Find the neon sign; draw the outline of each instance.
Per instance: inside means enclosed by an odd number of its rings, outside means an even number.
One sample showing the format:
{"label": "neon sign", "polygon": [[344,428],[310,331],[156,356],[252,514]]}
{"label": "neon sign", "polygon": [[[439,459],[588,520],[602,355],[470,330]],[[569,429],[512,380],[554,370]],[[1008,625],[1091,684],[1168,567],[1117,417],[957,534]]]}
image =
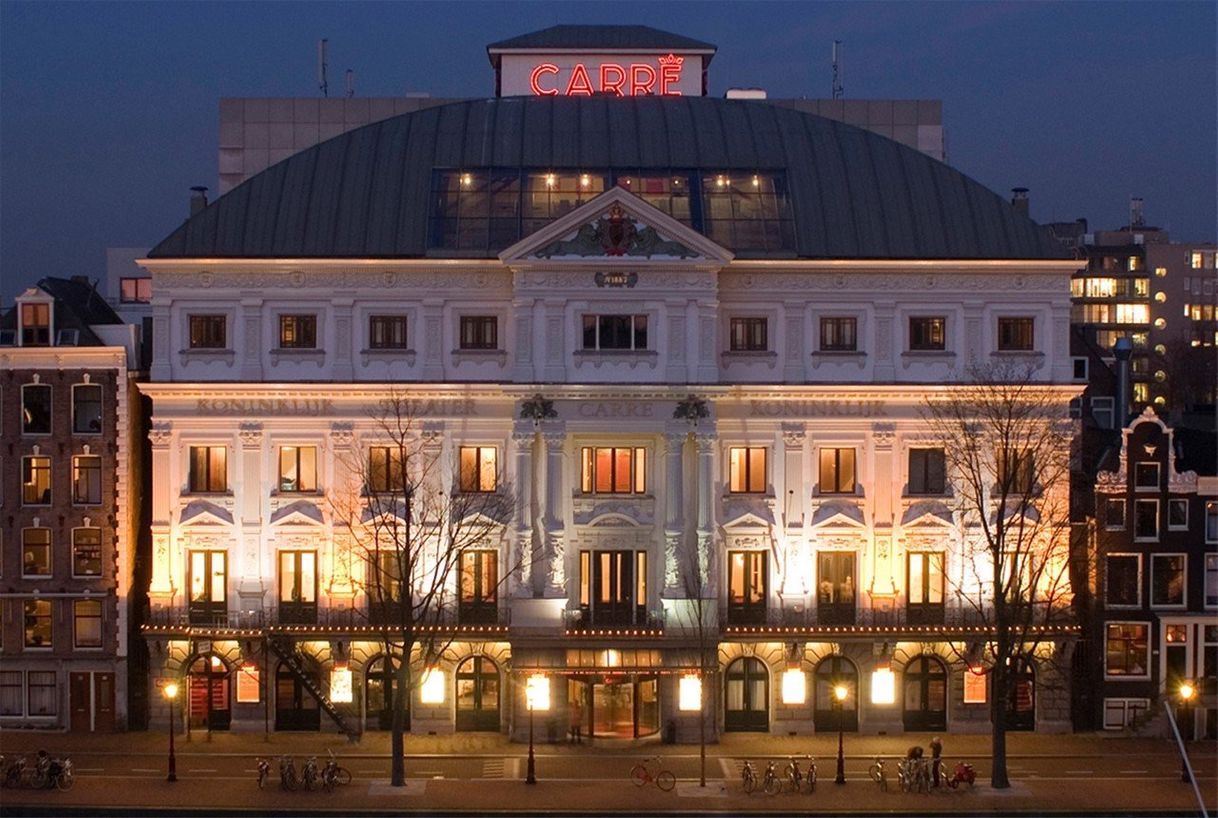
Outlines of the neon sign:
{"label": "neon sign", "polygon": [[587,64],[578,62],[573,65],[565,86],[555,81],[560,72],[559,66],[551,62],[543,62],[534,67],[529,77],[529,85],[533,95],[591,96],[595,93],[610,94],[622,96],[661,95],[681,95],[679,88],[684,58],[673,54],[658,58],[658,67],[647,63],[622,64],[607,62],[592,66],[591,74]]}

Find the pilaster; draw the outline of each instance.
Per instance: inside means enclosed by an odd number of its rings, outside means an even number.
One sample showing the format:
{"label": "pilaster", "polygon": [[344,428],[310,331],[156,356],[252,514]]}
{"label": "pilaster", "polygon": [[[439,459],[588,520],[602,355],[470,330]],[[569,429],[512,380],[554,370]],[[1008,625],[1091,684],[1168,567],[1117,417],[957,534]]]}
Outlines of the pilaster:
{"label": "pilaster", "polygon": [[565,508],[563,501],[563,449],[567,438],[563,424],[546,424],[542,435],[546,452],[545,503],[545,514],[543,524],[545,532],[546,555],[548,560],[548,574],[545,584],[545,595],[549,597],[566,597],[564,528]]}
{"label": "pilaster", "polygon": [[263,509],[261,503],[263,493],[262,466],[264,431],[261,423],[241,423],[238,432],[241,453],[240,464],[241,483],[238,489],[237,506],[240,530],[240,557],[235,556],[233,568],[238,580],[237,591],[241,610],[258,610],[262,608],[265,588],[262,578],[266,571],[261,559]]}

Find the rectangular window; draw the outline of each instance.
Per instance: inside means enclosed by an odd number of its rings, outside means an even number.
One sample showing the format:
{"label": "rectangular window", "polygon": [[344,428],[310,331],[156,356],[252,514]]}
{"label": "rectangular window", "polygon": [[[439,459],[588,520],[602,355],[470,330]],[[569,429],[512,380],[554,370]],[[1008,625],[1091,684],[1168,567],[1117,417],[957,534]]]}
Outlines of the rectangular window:
{"label": "rectangular window", "polygon": [[1141,605],[1141,557],[1137,554],[1110,554],[1105,559],[1105,604],[1111,607],[1137,607]]}
{"label": "rectangular window", "polygon": [[1203,254],[1200,252],[1191,252],[1190,265],[1192,269],[1203,269]]}
{"label": "rectangular window", "polygon": [[189,349],[226,349],[226,315],[189,315]]}
{"label": "rectangular window", "polygon": [[940,552],[909,552],[907,558],[907,575],[906,580],[907,602],[910,624],[929,624],[942,623],[944,611],[944,554]]}
{"label": "rectangular window", "polygon": [[150,303],[151,297],[151,277],[121,277],[120,282],[120,303],[136,303],[141,304]]}
{"label": "rectangular window", "polygon": [[50,505],[52,500],[51,485],[51,461],[49,457],[39,455],[22,457],[22,504],[27,506],[36,505]]}
{"label": "rectangular window", "polygon": [[51,434],[52,400],[52,391],[50,386],[45,384],[27,384],[22,387],[22,434]]}
{"label": "rectangular window", "polygon": [[1142,540],[1156,540],[1159,535],[1159,502],[1155,500],[1139,500],[1135,501],[1134,507],[1135,513],[1135,539]]}
{"label": "rectangular window", "polygon": [[1184,607],[1186,600],[1185,596],[1186,570],[1186,556],[1182,554],[1151,554],[1151,606]]}
{"label": "rectangular window", "polygon": [[819,463],[819,490],[821,494],[852,494],[855,490],[856,481],[854,448],[826,448],[820,450]]}
{"label": "rectangular window", "polygon": [[77,505],[99,505],[101,501],[101,457],[96,455],[79,455],[72,458],[73,477],[73,503]]}
{"label": "rectangular window", "polygon": [[463,350],[494,350],[499,348],[497,333],[498,320],[496,316],[461,316],[459,324],[459,348]]}
{"label": "rectangular window", "polygon": [[734,551],[728,553],[728,622],[734,624],[764,624],[766,620],[767,582],[767,554],[763,551]]}
{"label": "rectangular window", "polygon": [[462,446],[459,451],[460,463],[460,472],[459,487],[462,492],[494,492],[497,488],[497,447],[480,447]]}
{"label": "rectangular window", "polygon": [[72,554],[73,576],[80,577],[93,577],[100,576],[102,572],[102,541],[100,528],[91,527],[72,529]]}
{"label": "rectangular window", "polygon": [[189,593],[188,613],[191,623],[200,624],[208,624],[223,621],[226,616],[227,578],[227,553],[223,551],[192,551],[187,554],[189,568],[187,582]]}
{"label": "rectangular window", "polygon": [[996,453],[996,472],[999,494],[1004,497],[1023,496],[1031,494],[1034,489],[1035,466],[1033,454],[1028,450],[1002,449]]}
{"label": "rectangular window", "polygon": [[768,320],[763,317],[730,318],[730,351],[768,351]]}
{"label": "rectangular window", "polygon": [[1169,530],[1186,530],[1188,527],[1188,515],[1189,503],[1188,499],[1180,498],[1172,498],[1168,500],[1168,526]]}
{"label": "rectangular window", "polygon": [[285,550],[279,552],[279,591],[278,610],[281,623],[315,624],[317,619],[317,592],[318,588],[317,551]]}
{"label": "rectangular window", "polygon": [[73,386],[72,392],[73,400],[73,432],[79,434],[96,434],[101,432],[102,412],[102,387],[97,384],[79,384]]}
{"label": "rectangular window", "polygon": [[763,447],[730,447],[729,452],[729,491],[733,493],[765,493],[767,486],[767,449]]}
{"label": "rectangular window", "polygon": [[226,446],[192,446],[189,450],[190,467],[189,478],[189,490],[193,493],[218,493],[227,491]]}
{"label": "rectangular window", "polygon": [[77,600],[73,602],[74,636],[74,647],[79,648],[102,648],[102,603],[98,600]]}
{"label": "rectangular window", "polygon": [[857,351],[857,317],[821,317],[820,322],[820,350],[827,352],[852,352]]}
{"label": "rectangular window", "polygon": [[403,469],[402,449],[398,447],[382,446],[372,446],[369,450],[368,479],[368,491],[373,493],[382,492],[404,492],[407,484],[405,473]]}
{"label": "rectangular window", "polygon": [[279,491],[291,493],[314,492],[318,491],[317,470],[317,449],[313,446],[290,446],[286,445],[279,448],[279,478],[278,483]]}
{"label": "rectangular window", "polygon": [[372,315],[369,320],[369,348],[374,349],[407,349],[407,320],[405,316]]}
{"label": "rectangular window", "polygon": [[1204,582],[1205,604],[1206,607],[1218,607],[1218,554],[1211,553],[1205,555],[1205,578]]}
{"label": "rectangular window", "polygon": [[833,625],[854,625],[857,586],[855,581],[856,555],[852,552],[838,552],[822,551],[818,553],[817,566],[817,590],[818,620],[820,624]]}
{"label": "rectangular window", "polygon": [[1030,351],[1034,349],[1034,319],[1030,317],[999,317],[998,322],[998,350],[1003,351]]}
{"label": "rectangular window", "polygon": [[583,447],[581,451],[581,491],[586,494],[642,494],[646,492],[646,449],[641,447]]}
{"label": "rectangular window", "polygon": [[279,315],[279,349],[315,349],[317,345],[316,331],[317,327],[317,315]]}
{"label": "rectangular window", "polygon": [[50,304],[40,303],[42,304],[22,304],[20,313],[21,319],[21,346],[50,346]]}
{"label": "rectangular window", "polygon": [[25,713],[22,705],[24,689],[22,670],[2,670],[0,674],[0,716],[21,716]]}
{"label": "rectangular window", "polygon": [[647,350],[647,315],[583,315],[583,350]]}
{"label": "rectangular window", "polygon": [[28,689],[27,712],[30,717],[36,716],[47,717],[58,715],[59,688],[55,671],[36,671],[30,670],[27,675]]}
{"label": "rectangular window", "polygon": [[1121,730],[1133,725],[1149,708],[1149,700],[1144,698],[1129,699],[1123,698],[1104,698],[1104,716],[1103,727],[1107,730]]}
{"label": "rectangular window", "polygon": [[1140,462],[1135,464],[1135,488],[1157,490],[1160,485],[1160,465],[1156,462]]}
{"label": "rectangular window", "polygon": [[1211,543],[1218,542],[1218,501],[1207,501],[1205,508],[1205,538],[1207,543]]}
{"label": "rectangular window", "polygon": [[[646,622],[646,551],[615,551],[583,551],[580,556],[581,574],[581,606],[587,598],[589,625],[621,625],[642,624]],[[591,569],[590,583],[586,579],[586,569]]]}
{"label": "rectangular window", "polygon": [[909,450],[909,495],[942,495],[945,491],[945,451],[941,448],[919,448]]}
{"label": "rectangular window", "polygon": [[52,604],[50,600],[27,600],[24,604],[24,644],[25,648],[44,649],[52,648]]}
{"label": "rectangular window", "polygon": [[373,551],[372,558],[371,584],[367,591],[371,603],[382,605],[391,604],[401,600],[402,587],[400,559],[405,555],[391,546],[383,550]]}
{"label": "rectangular window", "polygon": [[1106,654],[1105,673],[1110,676],[1144,676],[1148,675],[1149,659],[1149,625],[1142,623],[1108,623],[1106,627]]}
{"label": "rectangular window", "polygon": [[460,579],[459,618],[466,623],[493,622],[496,616],[498,581],[498,561],[497,552],[493,550],[462,550],[460,557]]}
{"label": "rectangular window", "polygon": [[52,575],[51,529],[47,528],[26,528],[22,530],[23,577],[46,577]]}
{"label": "rectangular window", "polygon": [[945,350],[945,327],[946,319],[942,317],[911,317],[909,328],[909,349],[915,351],[938,351]]}
{"label": "rectangular window", "polygon": [[1114,417],[1114,402],[1112,397],[1093,397],[1090,399],[1091,413],[1093,418],[1098,426],[1105,429],[1109,429],[1113,427]]}
{"label": "rectangular window", "polygon": [[1122,498],[1107,498],[1103,502],[1105,528],[1109,530],[1124,530],[1126,523],[1125,515],[1126,511],[1126,501]]}

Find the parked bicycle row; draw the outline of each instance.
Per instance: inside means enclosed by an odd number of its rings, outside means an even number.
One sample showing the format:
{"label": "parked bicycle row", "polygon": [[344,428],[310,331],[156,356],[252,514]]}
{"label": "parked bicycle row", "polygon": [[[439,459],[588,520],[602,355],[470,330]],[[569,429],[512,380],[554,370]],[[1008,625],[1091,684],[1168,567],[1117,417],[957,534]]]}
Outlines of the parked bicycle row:
{"label": "parked bicycle row", "polygon": [[[330,793],[336,786],[350,784],[352,779],[350,771],[339,765],[333,753],[328,751],[329,757],[325,764],[319,767],[317,756],[312,756],[306,759],[302,767],[298,772],[293,757],[285,755],[279,759],[279,771],[280,787],[286,791],[321,789]],[[266,758],[259,758],[257,762],[257,782],[260,789],[264,788],[269,781],[271,762]]]}
{"label": "parked bicycle row", "polygon": [[74,785],[73,764],[69,758],[53,758],[44,750],[39,750],[32,763],[24,755],[11,759],[0,756],[0,786],[12,788],[57,789],[66,791]]}
{"label": "parked bicycle row", "polygon": [[[976,780],[976,771],[972,765],[962,761],[955,764],[951,775],[947,775],[947,764],[938,752],[931,758],[926,758],[922,746],[913,746],[896,764],[897,783],[901,791],[927,793],[937,788],[958,788],[962,783],[972,787]],[[792,756],[780,771],[778,761],[770,760],[760,778],[751,760],[745,760],[741,771],[743,791],[748,794],[758,790],[772,796],[784,792],[814,794],[817,783],[817,760],[810,756],[798,757]],[[868,770],[868,776],[885,792],[888,788],[887,763],[883,757],[876,757]]]}

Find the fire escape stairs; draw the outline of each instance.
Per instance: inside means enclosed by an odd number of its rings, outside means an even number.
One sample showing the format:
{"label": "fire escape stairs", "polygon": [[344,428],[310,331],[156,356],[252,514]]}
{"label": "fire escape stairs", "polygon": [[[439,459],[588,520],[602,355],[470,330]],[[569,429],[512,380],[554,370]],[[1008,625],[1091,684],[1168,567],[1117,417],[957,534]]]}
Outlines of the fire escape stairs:
{"label": "fire escape stairs", "polygon": [[270,648],[282,661],[310,694],[314,696],[322,708],[353,743],[359,740],[359,732],[349,722],[342,712],[321,688],[312,675],[307,672],[291,638],[283,635],[272,635],[269,640]]}

